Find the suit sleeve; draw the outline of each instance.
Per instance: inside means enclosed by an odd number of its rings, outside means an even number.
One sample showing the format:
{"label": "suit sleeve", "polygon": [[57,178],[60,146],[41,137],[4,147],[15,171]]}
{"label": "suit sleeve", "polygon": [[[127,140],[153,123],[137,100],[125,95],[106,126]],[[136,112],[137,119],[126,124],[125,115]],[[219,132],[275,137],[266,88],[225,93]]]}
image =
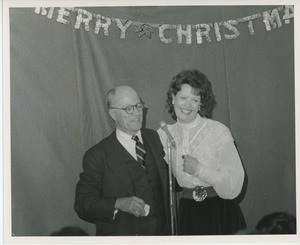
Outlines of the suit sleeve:
{"label": "suit sleeve", "polygon": [[115,209],[114,206],[117,198],[103,198],[103,185],[104,167],[103,160],[104,162],[104,157],[98,154],[96,158],[94,151],[88,151],[83,158],[83,171],[80,175],[80,179],[76,186],[75,197],[75,201],[74,208],[79,217],[85,221],[94,223],[98,220],[106,222],[113,222],[113,218]]}

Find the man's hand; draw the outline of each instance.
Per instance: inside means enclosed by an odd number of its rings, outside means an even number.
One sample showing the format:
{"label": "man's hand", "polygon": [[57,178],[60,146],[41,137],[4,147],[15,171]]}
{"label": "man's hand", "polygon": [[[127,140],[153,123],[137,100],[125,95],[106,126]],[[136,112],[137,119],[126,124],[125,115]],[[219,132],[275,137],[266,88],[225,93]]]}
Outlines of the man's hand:
{"label": "man's hand", "polygon": [[137,197],[134,196],[132,197],[119,198],[116,200],[115,207],[115,208],[121,210],[125,212],[128,212],[136,216],[136,217],[143,216],[145,215],[144,206],[145,206],[145,202],[141,199]]}
{"label": "man's hand", "polygon": [[183,171],[189,174],[193,175],[196,171],[198,167],[199,163],[197,159],[194,157],[190,155],[186,154],[187,155],[182,156],[184,160],[183,161]]}

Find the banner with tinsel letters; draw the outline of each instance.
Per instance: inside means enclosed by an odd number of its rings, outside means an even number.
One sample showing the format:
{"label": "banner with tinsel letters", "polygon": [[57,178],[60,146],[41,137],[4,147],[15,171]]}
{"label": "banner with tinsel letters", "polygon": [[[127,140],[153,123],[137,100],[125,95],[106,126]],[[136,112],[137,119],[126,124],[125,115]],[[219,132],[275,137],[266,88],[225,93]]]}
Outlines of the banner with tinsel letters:
{"label": "banner with tinsel letters", "polygon": [[[204,39],[209,43],[211,43],[213,38],[219,43],[223,38],[227,40],[232,40],[236,39],[240,36],[239,25],[247,25],[247,28],[250,35],[254,35],[255,33],[253,21],[261,19],[265,26],[266,31],[270,31],[282,27],[284,22],[285,25],[290,24],[290,19],[294,18],[294,6],[290,5],[284,5],[265,11],[236,19],[222,21],[218,21],[210,23],[184,24],[173,24],[165,23],[161,24],[151,23],[145,23],[106,16],[98,13],[93,13],[84,9],[75,7],[61,7],[57,8],[53,7],[39,7],[35,8],[35,13],[43,15],[50,19],[54,18],[54,13],[57,12],[56,22],[66,25],[70,25],[70,13],[74,12],[76,16],[74,28],[78,29],[83,25],[86,32],[93,31],[96,35],[103,31],[104,36],[109,36],[109,29],[112,25],[116,25],[120,32],[120,39],[125,39],[130,26],[135,27],[134,30],[138,37],[145,37],[151,39],[153,35],[158,35],[160,41],[165,44],[169,44],[175,41],[168,34],[172,32],[176,33],[177,41],[178,45],[182,43],[185,36],[185,44],[192,44],[192,35],[196,34],[196,40],[197,44],[202,44]],[[221,34],[221,27],[224,27],[230,34]]]}

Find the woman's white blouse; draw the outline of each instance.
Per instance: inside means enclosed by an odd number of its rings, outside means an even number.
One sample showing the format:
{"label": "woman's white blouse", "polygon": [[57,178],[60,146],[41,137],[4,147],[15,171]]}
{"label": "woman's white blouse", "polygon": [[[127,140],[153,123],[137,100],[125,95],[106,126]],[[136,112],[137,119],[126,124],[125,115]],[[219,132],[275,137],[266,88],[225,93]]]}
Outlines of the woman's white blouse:
{"label": "woman's white blouse", "polygon": [[[208,186],[213,186],[220,197],[224,199],[233,199],[240,193],[244,179],[244,172],[242,164],[234,143],[233,138],[228,128],[221,123],[207,118],[203,118],[198,115],[195,121],[188,125],[182,124],[178,122],[172,125],[167,125],[169,132],[173,137],[176,145],[172,155],[173,162],[172,167],[173,173],[181,187],[192,188],[197,185]],[[182,166],[183,162],[182,155],[189,154],[199,160],[199,165],[193,176],[184,172]],[[168,160],[168,137],[162,129],[157,129],[166,154],[166,160]]]}

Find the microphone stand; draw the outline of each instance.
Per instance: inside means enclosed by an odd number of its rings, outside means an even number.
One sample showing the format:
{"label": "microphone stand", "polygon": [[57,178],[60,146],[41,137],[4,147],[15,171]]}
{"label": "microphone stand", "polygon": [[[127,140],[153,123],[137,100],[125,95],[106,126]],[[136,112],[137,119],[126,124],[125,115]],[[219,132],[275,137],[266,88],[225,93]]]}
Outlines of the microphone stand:
{"label": "microphone stand", "polygon": [[176,235],[178,234],[177,223],[177,209],[176,204],[177,200],[174,182],[174,178],[172,173],[173,157],[173,148],[175,147],[175,143],[173,139],[172,142],[169,138],[168,140],[168,145],[167,143],[168,149],[168,153],[169,173],[169,182],[170,202],[170,211],[171,225],[171,229],[172,235]]}

